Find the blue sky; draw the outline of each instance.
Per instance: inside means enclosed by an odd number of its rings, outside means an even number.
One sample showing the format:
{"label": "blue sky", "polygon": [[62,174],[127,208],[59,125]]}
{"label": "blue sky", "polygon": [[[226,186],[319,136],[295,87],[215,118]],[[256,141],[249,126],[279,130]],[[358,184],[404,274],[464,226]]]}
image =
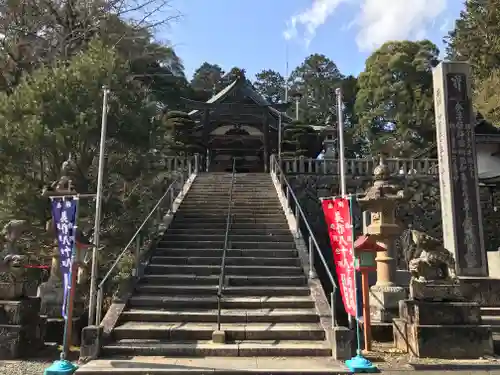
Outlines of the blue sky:
{"label": "blue sky", "polygon": [[248,75],[253,75],[263,69],[273,69],[285,74],[287,48],[290,71],[312,53],[322,53],[333,60],[343,74],[357,74],[363,70],[366,57],[381,44],[388,40],[428,38],[442,48],[442,38],[451,27],[463,6],[463,0],[173,0],[172,5],[184,16],[162,34],[174,45],[177,54],[182,58],[188,77],[205,61],[219,64],[227,71],[234,66],[246,69]]}

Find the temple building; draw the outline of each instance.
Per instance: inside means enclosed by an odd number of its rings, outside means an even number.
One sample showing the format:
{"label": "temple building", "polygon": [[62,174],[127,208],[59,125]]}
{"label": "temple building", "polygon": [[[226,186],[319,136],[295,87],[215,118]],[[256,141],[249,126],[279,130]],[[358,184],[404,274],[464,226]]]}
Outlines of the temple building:
{"label": "temple building", "polygon": [[278,130],[281,123],[282,129],[293,120],[284,113],[290,103],[280,104],[272,104],[257,92],[242,72],[234,81],[221,91],[205,102],[201,102],[183,98],[185,104],[190,110],[189,115],[196,122],[195,135],[200,137],[202,145],[206,145],[206,159],[209,172],[232,171],[232,159],[236,158],[236,171],[241,172],[267,172],[269,168],[269,159],[271,154],[278,152]]}

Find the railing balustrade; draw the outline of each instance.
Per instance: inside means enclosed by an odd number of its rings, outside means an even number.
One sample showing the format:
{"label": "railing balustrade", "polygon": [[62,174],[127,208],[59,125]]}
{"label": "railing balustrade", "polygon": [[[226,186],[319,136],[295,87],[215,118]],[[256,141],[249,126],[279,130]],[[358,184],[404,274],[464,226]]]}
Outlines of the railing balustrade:
{"label": "railing balustrade", "polygon": [[[290,158],[282,158],[280,164],[282,171],[288,175],[301,174],[330,175],[339,175],[339,159],[326,159],[320,160],[302,157]],[[438,172],[438,159],[405,159],[394,158],[385,160],[391,173],[395,175],[406,175],[418,177],[421,176],[437,176]],[[371,159],[346,159],[345,168],[347,176],[356,177],[371,177],[374,169],[378,164],[377,160]]]}

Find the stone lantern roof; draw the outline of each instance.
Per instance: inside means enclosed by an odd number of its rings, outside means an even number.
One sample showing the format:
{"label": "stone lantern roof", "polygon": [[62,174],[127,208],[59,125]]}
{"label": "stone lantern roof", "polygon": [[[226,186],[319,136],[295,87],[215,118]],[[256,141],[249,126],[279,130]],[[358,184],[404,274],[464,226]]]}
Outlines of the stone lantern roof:
{"label": "stone lantern roof", "polygon": [[359,203],[364,206],[377,202],[381,200],[386,201],[397,201],[406,199],[404,190],[400,189],[400,185],[391,182],[392,178],[384,156],[380,156],[379,164],[375,167],[373,172],[374,182],[372,186],[367,189],[364,197],[358,199]]}

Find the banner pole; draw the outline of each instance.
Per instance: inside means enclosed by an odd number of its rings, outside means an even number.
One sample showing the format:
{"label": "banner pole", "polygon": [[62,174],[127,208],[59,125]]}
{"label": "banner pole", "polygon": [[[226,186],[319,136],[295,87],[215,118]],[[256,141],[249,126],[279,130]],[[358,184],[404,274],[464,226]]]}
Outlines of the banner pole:
{"label": "banner pole", "polygon": [[354,196],[349,194],[349,204],[350,218],[352,230],[352,238],[353,260],[352,269],[354,281],[355,310],[355,315],[356,333],[357,345],[356,356],[346,361],[346,366],[354,373],[369,373],[378,372],[378,368],[372,364],[369,360],[363,357],[361,347],[361,334],[359,322],[359,315],[358,298],[356,276],[354,246],[354,239],[355,235],[354,231],[353,200]]}

